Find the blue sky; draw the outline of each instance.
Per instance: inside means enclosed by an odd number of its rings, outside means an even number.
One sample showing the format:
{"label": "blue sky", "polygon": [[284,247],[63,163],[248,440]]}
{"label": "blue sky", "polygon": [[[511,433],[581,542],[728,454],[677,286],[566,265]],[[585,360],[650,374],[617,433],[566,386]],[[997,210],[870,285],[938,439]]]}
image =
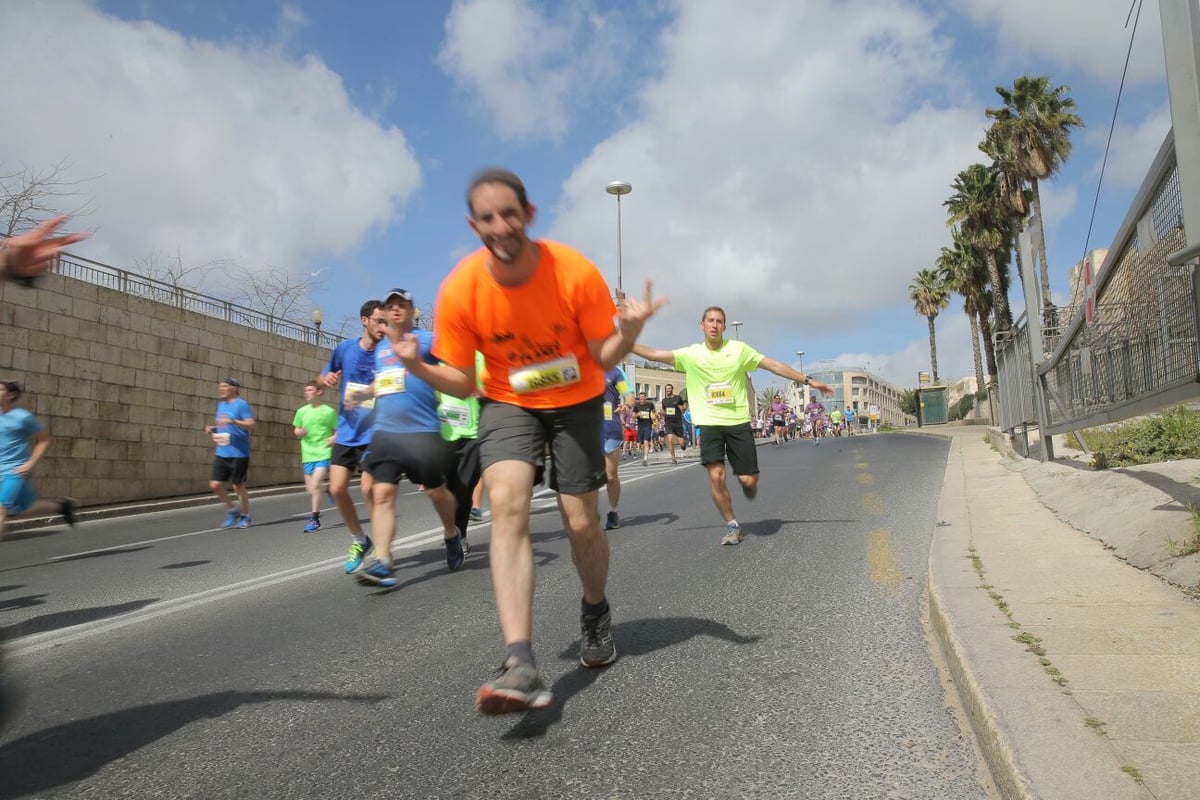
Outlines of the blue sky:
{"label": "blue sky", "polygon": [[[928,365],[927,324],[911,310],[906,287],[949,240],[942,203],[957,172],[976,161],[995,87],[1032,73],[1069,86],[1085,122],[1065,170],[1042,187],[1055,301],[1067,301],[1067,272],[1082,256],[1129,37],[1130,0],[762,0],[561,0],[350,1],[17,0],[0,6],[0,28],[12,32],[0,59],[9,108],[34,108],[37,115],[7,114],[0,136],[0,175],[61,164],[91,209],[77,224],[96,232],[78,254],[133,269],[183,263],[200,290],[228,294],[233,279],[217,265],[281,269],[318,281],[309,306],[320,306],[329,326],[355,314],[362,301],[401,285],[429,304],[454,261],[477,245],[464,221],[463,189],[474,171],[496,163],[523,176],[540,213],[533,233],[574,244],[616,282],[616,205],[603,186],[618,178],[634,185],[622,204],[623,283],[630,290],[648,278],[673,301],[642,335],[648,345],[672,347],[696,341],[701,308],[721,304],[755,347],[783,361],[858,363],[905,387]],[[1107,247],[1169,125],[1157,3],[1142,8],[1090,247]],[[937,321],[940,374],[955,379],[972,373],[969,331],[957,299]]]}

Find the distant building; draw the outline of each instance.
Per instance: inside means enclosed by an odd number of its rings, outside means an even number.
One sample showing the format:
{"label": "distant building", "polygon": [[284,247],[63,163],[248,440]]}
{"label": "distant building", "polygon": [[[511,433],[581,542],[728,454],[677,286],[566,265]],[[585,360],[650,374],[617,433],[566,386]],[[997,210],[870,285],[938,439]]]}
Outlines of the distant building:
{"label": "distant building", "polygon": [[[832,397],[816,396],[827,410],[852,408],[857,414],[867,415],[872,405],[879,407],[879,423],[901,427],[905,425],[906,416],[900,409],[901,390],[862,366],[813,366],[804,371],[814,379],[828,384],[835,390]],[[794,408],[803,408],[809,401],[811,389],[804,385],[789,381],[787,402]]]}
{"label": "distant building", "polygon": [[650,400],[657,402],[664,396],[664,385],[671,384],[676,394],[685,394],[686,384],[686,378],[685,373],[662,366],[653,366],[644,361],[635,360],[626,363],[623,367],[632,389],[636,393],[645,392]]}

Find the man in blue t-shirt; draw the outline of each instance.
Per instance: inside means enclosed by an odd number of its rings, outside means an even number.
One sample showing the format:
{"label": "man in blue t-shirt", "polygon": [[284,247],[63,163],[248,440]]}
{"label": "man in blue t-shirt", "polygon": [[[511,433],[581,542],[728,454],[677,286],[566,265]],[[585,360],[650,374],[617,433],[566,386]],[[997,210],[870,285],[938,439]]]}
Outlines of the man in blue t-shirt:
{"label": "man in blue t-shirt", "polygon": [[[374,402],[369,396],[362,400],[356,399],[374,384],[376,346],[386,336],[388,319],[380,300],[369,300],[360,307],[361,337],[346,340],[337,345],[319,379],[324,386],[338,389],[338,423],[330,461],[329,491],[352,539],[344,570],[348,574],[356,572],[373,546],[371,539],[364,534],[353,499],[349,493],[349,483],[356,469],[362,469],[362,460],[370,441]],[[360,489],[369,511],[370,505],[371,477],[363,471]]]}
{"label": "man in blue t-shirt", "polygon": [[51,438],[48,432],[29,411],[15,406],[21,394],[20,384],[14,381],[0,381],[0,539],[4,535],[7,519],[17,516],[43,516],[60,513],[68,524],[74,527],[75,519],[74,513],[75,501],[71,498],[61,498],[55,501],[36,499],[30,480],[35,467],[49,448]]}
{"label": "man in blue t-shirt", "polygon": [[[410,374],[391,345],[413,331],[414,308],[411,294],[403,289],[392,289],[384,300],[383,308],[387,315],[389,340],[375,349],[375,378],[373,387],[356,396],[370,395],[374,401],[374,419],[370,441],[364,461],[364,471],[371,476],[370,518],[374,542],[373,557],[359,574],[360,581],[391,588],[397,584],[392,563],[391,547],[396,527],[395,502],[399,481],[404,477],[425,489],[443,525],[448,567],[453,571],[461,569],[464,558],[461,536],[454,525],[455,499],[447,484],[446,472],[450,462],[449,446],[442,437],[436,391],[426,382]],[[421,360],[432,365],[438,363],[432,354],[433,337],[429,331],[419,330],[414,332],[418,340]]]}
{"label": "man in blue t-shirt", "polygon": [[624,429],[619,413],[621,407],[633,394],[624,371],[619,367],[613,367],[605,372],[605,392],[604,396],[602,438],[605,456],[606,476],[607,481],[606,490],[609,506],[604,527],[608,530],[620,528],[620,520],[618,509],[620,494],[619,464],[624,443]]}
{"label": "man in blue t-shirt", "polygon": [[[250,434],[256,423],[252,409],[246,401],[240,397],[240,383],[233,377],[224,377],[219,380],[215,424],[205,426],[205,431],[211,438],[215,446],[215,454],[209,482],[210,488],[226,507],[226,516],[220,527],[244,529],[250,527],[249,498],[246,486],[250,456]],[[228,491],[231,485],[237,497],[236,506]]]}

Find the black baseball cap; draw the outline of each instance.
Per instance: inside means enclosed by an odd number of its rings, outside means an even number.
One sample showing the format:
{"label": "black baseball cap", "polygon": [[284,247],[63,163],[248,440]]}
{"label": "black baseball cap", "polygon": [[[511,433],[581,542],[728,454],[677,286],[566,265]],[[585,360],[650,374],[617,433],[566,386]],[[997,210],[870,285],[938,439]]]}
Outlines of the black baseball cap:
{"label": "black baseball cap", "polygon": [[0,381],[0,384],[6,391],[21,394],[21,387],[18,381],[4,380],[6,381]]}
{"label": "black baseball cap", "polygon": [[385,305],[390,302],[393,298],[397,297],[411,304],[413,301],[413,295],[408,291],[401,288],[394,288],[388,292],[383,301]]}
{"label": "black baseball cap", "polygon": [[220,378],[219,382],[226,384],[231,386],[240,388],[240,384],[238,380],[232,377],[227,376]]}

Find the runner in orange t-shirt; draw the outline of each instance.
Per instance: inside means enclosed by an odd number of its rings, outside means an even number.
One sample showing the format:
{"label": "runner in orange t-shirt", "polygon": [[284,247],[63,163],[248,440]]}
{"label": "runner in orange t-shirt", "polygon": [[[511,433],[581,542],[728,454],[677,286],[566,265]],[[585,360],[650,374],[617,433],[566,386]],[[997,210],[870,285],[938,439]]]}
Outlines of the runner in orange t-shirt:
{"label": "runner in orange t-shirt", "polygon": [[606,591],[609,544],[597,514],[598,489],[607,483],[601,437],[604,372],[628,354],[647,319],[667,301],[652,299],[649,281],[642,301],[623,299],[618,313],[597,267],[576,251],[562,244],[530,239],[527,232],[537,213],[518,177],[505,169],[489,169],[476,176],[467,191],[468,223],[485,247],[463,259],[441,286],[436,308],[434,354],[442,363],[434,366],[419,359],[415,338],[394,345],[411,373],[451,396],[466,396],[475,385],[475,351],[483,353],[486,369],[479,430],[481,464],[493,518],[489,553],[498,614],[507,652],[499,676],[480,687],[475,705],[487,715],[547,706],[552,699],[536,668],[531,643],[534,566],[529,530],[530,501],[536,471],[543,465],[547,444],[552,456],[548,485],[559,493],[559,506],[583,588],[580,660],[588,668],[609,665],[617,658]]}

